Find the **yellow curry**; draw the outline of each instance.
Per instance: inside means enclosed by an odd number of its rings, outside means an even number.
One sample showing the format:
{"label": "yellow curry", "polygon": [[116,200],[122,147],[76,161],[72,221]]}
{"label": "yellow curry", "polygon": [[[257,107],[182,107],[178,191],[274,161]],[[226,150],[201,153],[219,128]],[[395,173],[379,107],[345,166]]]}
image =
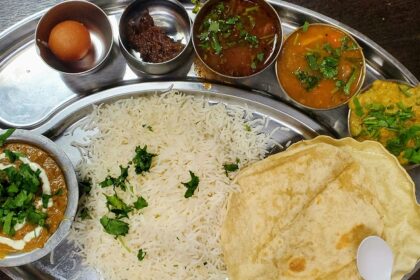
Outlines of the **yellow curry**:
{"label": "yellow curry", "polygon": [[368,140],[375,140],[381,143],[393,154],[398,158],[401,164],[415,164],[420,163],[420,85],[413,87],[403,84],[390,81],[378,81],[374,82],[371,88],[361,94],[354,96],[349,104],[351,110],[349,122],[351,135],[359,141]]}

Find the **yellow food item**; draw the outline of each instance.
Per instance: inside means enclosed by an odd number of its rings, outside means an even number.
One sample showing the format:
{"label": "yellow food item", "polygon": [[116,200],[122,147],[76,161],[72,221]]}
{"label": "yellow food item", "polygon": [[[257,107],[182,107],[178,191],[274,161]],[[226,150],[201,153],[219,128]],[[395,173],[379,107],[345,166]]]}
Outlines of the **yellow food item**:
{"label": "yellow food item", "polygon": [[378,235],[385,239],[391,247],[395,256],[392,279],[400,279],[407,273],[413,269],[420,255],[420,208],[416,201],[414,193],[414,183],[395,158],[384,149],[379,143],[371,141],[359,142],[350,138],[336,140],[323,135],[312,140],[300,142],[291,146],[287,151],[269,157],[248,167],[238,174],[236,181],[240,186],[240,192],[232,194],[229,201],[227,214],[222,229],[222,246],[225,260],[230,278],[234,280],[258,279],[262,280],[283,279],[360,279],[355,262],[356,252],[361,240],[370,235]]}
{"label": "yellow food item", "polygon": [[352,98],[349,104],[351,111],[349,118],[350,134],[356,139],[360,141],[369,140],[375,140],[381,143],[392,153],[397,156],[401,164],[418,163],[415,154],[406,149],[413,149],[417,151],[420,144],[416,142],[416,132],[410,134],[412,137],[400,137],[403,133],[411,128],[420,131],[420,85],[412,88],[406,85],[390,81],[386,81],[376,80],[368,90]]}
{"label": "yellow food item", "polygon": [[51,31],[49,38],[48,44],[50,49],[56,57],[63,61],[70,62],[79,60],[86,56],[91,46],[91,41],[89,32],[85,26],[81,23],[76,21],[70,20],[66,20],[56,25]]}

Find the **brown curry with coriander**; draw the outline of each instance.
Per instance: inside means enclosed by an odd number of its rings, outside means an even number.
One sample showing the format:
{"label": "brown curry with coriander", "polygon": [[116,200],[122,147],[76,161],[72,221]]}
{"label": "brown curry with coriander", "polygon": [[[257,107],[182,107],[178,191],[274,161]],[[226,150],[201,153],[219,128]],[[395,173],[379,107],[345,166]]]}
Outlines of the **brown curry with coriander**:
{"label": "brown curry with coriander", "polygon": [[326,109],[333,108],[345,103],[360,89],[364,79],[365,69],[363,53],[356,41],[343,31],[333,26],[322,24],[311,24],[305,23],[305,25],[290,35],[287,39],[280,54],[277,66],[277,73],[279,81],[283,88],[290,97],[301,104],[316,109]]}
{"label": "brown curry with coriander", "polygon": [[63,219],[67,204],[67,190],[63,173],[53,158],[46,152],[36,147],[27,144],[16,142],[18,143],[8,143],[0,148],[0,254],[0,258],[4,258],[8,254],[16,252],[28,252],[38,248],[42,248],[50,237],[57,229]]}
{"label": "brown curry with coriander", "polygon": [[207,65],[212,69],[221,74],[234,77],[239,77],[248,76],[258,72],[264,68],[270,62],[270,58],[274,51],[275,45],[279,43],[280,27],[276,25],[277,20],[271,11],[256,1],[246,0],[227,0],[219,1],[210,8],[201,23],[200,21],[198,30],[195,40],[196,48],[200,56]]}

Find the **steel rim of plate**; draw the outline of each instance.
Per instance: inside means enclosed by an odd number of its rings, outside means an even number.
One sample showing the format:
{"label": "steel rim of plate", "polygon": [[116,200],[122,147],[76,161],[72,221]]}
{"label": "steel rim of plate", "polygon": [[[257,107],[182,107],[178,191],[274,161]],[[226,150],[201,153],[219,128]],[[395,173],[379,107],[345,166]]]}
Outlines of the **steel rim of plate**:
{"label": "steel rim of plate", "polygon": [[[193,95],[198,94],[210,96],[209,101],[215,100],[225,103],[223,97],[227,100],[234,100],[238,103],[256,105],[264,109],[268,112],[280,114],[286,116],[295,122],[297,131],[299,126],[311,131],[314,133],[305,132],[306,138],[322,134],[332,135],[328,129],[298,110],[285,103],[279,101],[271,97],[262,95],[252,91],[220,84],[213,84],[211,89],[204,88],[202,82],[145,82],[147,83],[125,85],[109,89],[93,95],[88,96],[73,103],[57,113],[51,118],[33,130],[31,130],[39,134],[45,134],[54,137],[58,136],[64,130],[63,126],[67,126],[67,124],[79,120],[84,113],[92,108],[92,105],[103,103],[112,102],[118,99],[133,97],[140,97],[147,94],[160,93],[173,89],[186,92]],[[272,117],[267,113],[261,113],[268,117]]]}
{"label": "steel rim of plate", "polygon": [[30,263],[38,260],[49,253],[65,239],[70,229],[77,210],[78,200],[78,185],[75,172],[71,162],[67,156],[56,144],[46,137],[26,130],[17,129],[7,140],[6,143],[14,143],[12,142],[26,143],[33,145],[45,151],[56,161],[63,173],[65,180],[68,193],[67,206],[65,212],[64,217],[59,226],[46,242],[43,247],[26,253],[13,253],[0,260],[0,267],[18,266]]}

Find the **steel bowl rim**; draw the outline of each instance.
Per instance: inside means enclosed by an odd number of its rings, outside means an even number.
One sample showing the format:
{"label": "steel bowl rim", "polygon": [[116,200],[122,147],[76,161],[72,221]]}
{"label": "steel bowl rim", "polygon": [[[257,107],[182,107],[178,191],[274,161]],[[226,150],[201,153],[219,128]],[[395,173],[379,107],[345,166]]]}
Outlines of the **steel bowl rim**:
{"label": "steel bowl rim", "polygon": [[[362,67],[362,77],[359,86],[355,92],[344,102],[332,107],[324,108],[319,108],[311,107],[307,105],[303,104],[291,97],[285,89],[280,81],[279,76],[278,69],[278,65],[280,57],[277,58],[275,66],[275,72],[277,81],[280,88],[289,99],[293,102],[299,106],[303,107],[303,108],[315,111],[324,111],[333,110],[339,108],[343,106],[349,102],[351,98],[360,92],[364,83],[366,76],[366,61],[363,50],[357,41],[351,34],[341,27],[339,26],[327,23],[310,23],[309,26],[319,25],[324,26],[335,28],[343,32],[347,36],[354,42],[355,42],[358,47],[361,51],[363,64]],[[296,28],[293,32],[289,33],[284,41],[282,48],[282,50],[287,40],[294,34],[303,28],[303,26],[299,26],[301,27]]]}
{"label": "steel bowl rim", "polygon": [[169,60],[162,62],[155,63],[143,61],[132,55],[128,50],[126,46],[121,37],[122,20],[126,15],[133,7],[136,3],[142,1],[146,0],[135,0],[128,5],[124,10],[121,16],[119,21],[118,28],[119,32],[118,37],[119,44],[123,54],[128,56],[135,61],[145,66],[157,66],[157,67],[166,65],[172,63],[177,60],[187,52],[192,40],[192,25],[193,27],[192,21],[188,14],[188,12],[184,6],[180,2],[176,0],[166,0],[166,1],[176,5],[184,11],[188,19],[189,28],[188,32],[189,38],[187,42],[181,52],[174,57]]}
{"label": "steel bowl rim", "polygon": [[[84,75],[89,74],[99,69],[102,64],[104,63],[111,53],[114,39],[112,27],[107,14],[97,5],[91,2],[83,0],[68,0],[57,4],[48,9],[45,13],[39,20],[35,29],[35,44],[39,57],[52,69],[62,74],[69,75],[80,76]],[[39,52],[38,39],[38,29],[41,22],[47,17],[51,10],[57,7],[62,5],[66,5],[70,3],[76,3],[74,2],[90,5],[96,9],[104,18],[107,25],[107,31],[110,34],[111,38],[110,42],[108,46],[106,46],[107,50],[105,54],[102,59],[98,62],[93,67],[83,71],[79,72],[68,72],[57,69],[51,65],[41,56]]]}
{"label": "steel bowl rim", "polygon": [[27,130],[20,129],[16,129],[10,137],[6,141],[6,143],[25,143],[38,148],[49,154],[60,168],[63,174],[66,183],[67,191],[67,205],[63,219],[55,231],[48,239],[42,248],[38,248],[28,252],[13,253],[0,260],[0,267],[21,266],[36,261],[43,257],[52,251],[65,239],[69,232],[77,210],[79,190],[75,171],[72,163],[65,153],[60,149],[56,143],[44,136]]}
{"label": "steel bowl rim", "polygon": [[[392,82],[394,83],[406,85],[412,88],[416,86],[406,81],[395,79],[385,79],[380,81]],[[350,99],[351,100],[355,97],[363,94],[372,87],[375,81],[378,81],[376,80],[364,86],[357,94],[353,95]],[[350,126],[350,122],[352,110],[349,105],[349,108],[347,116],[347,127],[348,133],[350,137],[355,138],[352,134],[351,131]],[[420,164],[405,164],[407,165],[402,165],[406,170],[410,170],[419,166],[420,166]]]}
{"label": "steel bowl rim", "polygon": [[278,42],[279,46],[276,52],[272,54],[271,58],[271,62],[266,65],[265,67],[254,73],[250,75],[244,76],[232,76],[221,73],[215,70],[208,65],[201,57],[196,46],[194,38],[194,32],[197,20],[196,20],[203,8],[212,5],[221,0],[207,0],[204,4],[200,9],[197,14],[194,21],[192,29],[192,42],[194,49],[196,55],[202,64],[206,66],[210,71],[224,78],[234,80],[239,80],[251,78],[263,72],[269,68],[277,59],[283,46],[283,42],[284,32],[282,24],[281,19],[275,8],[267,1],[260,1],[268,6],[267,7],[273,11],[275,16],[276,16],[277,22],[279,26],[279,37]]}

